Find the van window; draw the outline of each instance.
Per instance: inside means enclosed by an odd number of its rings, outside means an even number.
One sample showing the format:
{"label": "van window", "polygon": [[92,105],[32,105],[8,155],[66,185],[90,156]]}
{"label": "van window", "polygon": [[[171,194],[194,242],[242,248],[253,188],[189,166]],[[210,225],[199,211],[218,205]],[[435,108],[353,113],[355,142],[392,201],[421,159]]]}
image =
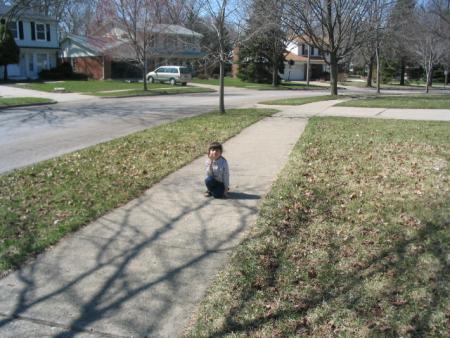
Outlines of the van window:
{"label": "van window", "polygon": [[166,68],[165,67],[162,67],[158,68],[157,72],[161,73],[165,73],[166,72]]}
{"label": "van window", "polygon": [[190,72],[190,70],[188,68],[184,67],[180,67],[180,73],[183,74],[189,74]]}
{"label": "van window", "polygon": [[176,73],[177,75],[178,71],[177,68],[172,68],[170,69],[171,73]]}

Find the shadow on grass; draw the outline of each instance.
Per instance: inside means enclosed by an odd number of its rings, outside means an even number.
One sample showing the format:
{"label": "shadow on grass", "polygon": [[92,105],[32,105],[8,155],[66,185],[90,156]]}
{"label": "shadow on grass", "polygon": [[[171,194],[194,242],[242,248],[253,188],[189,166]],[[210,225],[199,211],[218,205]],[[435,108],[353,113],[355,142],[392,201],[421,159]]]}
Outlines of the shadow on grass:
{"label": "shadow on grass", "polygon": [[[415,236],[407,240],[400,241],[387,250],[385,250],[362,266],[346,273],[335,277],[329,289],[325,288],[316,293],[310,294],[308,298],[302,300],[303,304],[299,309],[283,309],[268,313],[250,320],[236,321],[236,316],[240,317],[241,311],[245,311],[246,304],[255,298],[261,297],[259,289],[255,288],[248,290],[235,299],[241,299],[240,304],[234,307],[226,314],[224,328],[207,336],[210,337],[222,337],[231,334],[248,333],[261,328],[269,323],[286,319],[297,318],[296,334],[308,335],[312,332],[306,317],[308,312],[338,297],[358,294],[358,290],[364,280],[368,280],[378,274],[389,270],[397,277],[394,283],[394,289],[400,293],[404,286],[401,279],[405,271],[405,266],[418,266],[418,257],[404,254],[408,247],[415,244],[424,246],[424,252],[438,258],[441,268],[434,273],[441,280],[441,284],[434,280],[430,280],[430,299],[428,307],[417,312],[409,324],[412,328],[410,333],[412,337],[422,337],[430,332],[430,320],[437,309],[442,310],[442,302],[450,297],[447,286],[450,280],[450,271],[447,261],[447,253],[442,243],[450,240],[447,235],[446,239],[436,237],[437,232],[450,226],[450,222],[440,224],[428,224]],[[375,323],[369,323],[372,333],[381,336],[395,336],[399,333],[390,325],[379,326]],[[360,296],[353,298],[352,302],[345,305],[348,310],[357,312],[362,319],[367,319],[365,314],[360,312],[360,304],[363,300]],[[330,244],[329,257],[335,257],[335,248]],[[271,271],[272,275],[270,279],[275,280],[279,268],[276,268]],[[394,261],[387,259],[393,255],[399,258]],[[403,303],[398,303],[398,312],[402,311],[401,307]],[[272,283],[268,283],[264,289],[273,287]],[[337,261],[332,260],[327,263],[336,265]],[[322,274],[319,269],[316,274]]]}
{"label": "shadow on grass", "polygon": [[[199,301],[211,275],[227,256],[227,252],[236,245],[240,235],[247,227],[257,212],[255,195],[235,193],[243,199],[237,199],[224,205],[222,201],[196,199],[188,192],[180,192],[177,184],[164,186],[164,194],[149,192],[130,205],[125,207],[120,217],[105,216],[99,219],[94,226],[86,227],[31,263],[0,281],[0,311],[4,317],[0,322],[0,332],[7,329],[15,319],[36,322],[58,328],[53,337],[75,337],[79,331],[109,335],[130,335],[142,337],[169,331],[179,334],[189,317],[189,312],[179,313],[179,306],[186,308]],[[221,227],[219,236],[211,226],[217,219],[217,207],[237,210],[237,223],[227,227]],[[185,219],[196,220],[196,227]],[[175,325],[170,318],[178,318]]]}

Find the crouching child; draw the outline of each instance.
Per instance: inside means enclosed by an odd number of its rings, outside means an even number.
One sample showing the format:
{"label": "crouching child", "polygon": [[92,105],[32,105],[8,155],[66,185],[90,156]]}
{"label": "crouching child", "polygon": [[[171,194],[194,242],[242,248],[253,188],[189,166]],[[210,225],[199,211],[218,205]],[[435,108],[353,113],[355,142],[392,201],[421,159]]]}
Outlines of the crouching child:
{"label": "crouching child", "polygon": [[208,159],[206,162],[206,173],[205,184],[207,188],[205,195],[206,197],[212,196],[216,198],[226,198],[229,190],[229,169],[227,161],[222,155],[223,151],[223,148],[221,144],[217,142],[214,142],[209,145],[208,152]]}

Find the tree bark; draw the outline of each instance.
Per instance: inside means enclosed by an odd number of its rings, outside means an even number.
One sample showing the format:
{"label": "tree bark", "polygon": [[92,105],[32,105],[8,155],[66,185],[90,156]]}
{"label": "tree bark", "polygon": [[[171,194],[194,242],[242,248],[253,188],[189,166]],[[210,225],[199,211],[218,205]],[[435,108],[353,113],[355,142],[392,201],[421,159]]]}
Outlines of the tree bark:
{"label": "tree bark", "polygon": [[311,55],[310,46],[308,43],[308,52],[307,67],[306,72],[307,86],[309,86],[310,82],[310,61]]}
{"label": "tree bark", "polygon": [[144,70],[144,80],[143,78],[144,84],[144,91],[146,91],[148,90],[147,81],[147,76],[146,76],[148,72],[147,60],[147,56],[145,52],[144,55],[144,68],[143,66]]}
{"label": "tree bark", "polygon": [[336,95],[338,94],[337,90],[338,72],[338,64],[337,59],[336,52],[331,52],[330,55],[330,85],[331,95]]}
{"label": "tree bark", "polygon": [[9,65],[6,65],[8,64],[4,65],[4,76],[3,78],[5,82],[8,80],[8,76],[7,67]]}
{"label": "tree bark", "polygon": [[376,54],[377,72],[377,94],[380,94],[381,84],[380,71],[381,69],[380,64],[379,49],[377,46],[376,50]]}
{"label": "tree bark", "polygon": [[404,86],[405,84],[405,74],[406,70],[405,59],[402,57],[400,61],[400,85]]}
{"label": "tree bark", "polygon": [[221,57],[220,64],[220,70],[219,81],[220,85],[219,96],[219,112],[221,113],[225,113],[224,96],[224,62]]}
{"label": "tree bark", "polygon": [[374,58],[372,55],[369,62],[369,67],[368,74],[367,78],[366,87],[372,87],[373,70]]}

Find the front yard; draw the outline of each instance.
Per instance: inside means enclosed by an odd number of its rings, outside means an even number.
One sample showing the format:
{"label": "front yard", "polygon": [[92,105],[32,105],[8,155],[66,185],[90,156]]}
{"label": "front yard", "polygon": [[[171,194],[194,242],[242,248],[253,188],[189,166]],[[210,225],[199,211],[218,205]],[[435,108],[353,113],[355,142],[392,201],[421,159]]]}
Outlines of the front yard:
{"label": "front yard", "polygon": [[156,95],[172,93],[182,93],[205,92],[212,91],[208,89],[189,86],[171,86],[168,84],[162,84],[158,83],[148,84],[148,91],[143,91],[143,83],[135,82],[131,83],[119,80],[106,80],[102,81],[92,80],[82,81],[68,80],[66,81],[27,82],[15,84],[17,87],[42,91],[49,92],[53,92],[59,88],[63,88],[65,92],[79,93],[100,96],[116,97],[125,96],[150,95]]}
{"label": "front yard", "polygon": [[233,255],[230,263],[216,278],[186,335],[193,337],[447,337],[450,314],[450,275],[448,250],[450,246],[449,206],[450,190],[450,123],[343,118],[313,118],[290,156],[290,160],[264,202],[257,225]]}
{"label": "front yard", "polygon": [[[245,88],[249,89],[266,90],[299,90],[318,89],[322,89],[327,90],[330,86],[322,86],[312,85],[308,86],[304,83],[287,82],[283,81],[279,86],[275,87],[269,84],[254,83],[242,81],[242,80],[238,78],[224,77],[224,84],[225,86]],[[217,86],[219,85],[219,79],[206,79],[208,80],[200,79],[193,79],[194,83],[214,85]]]}
{"label": "front yard", "polygon": [[400,108],[423,109],[450,109],[450,95],[442,95],[425,94],[421,95],[413,95],[393,96],[383,95],[351,100],[337,104],[336,106],[353,107],[387,108]]}

